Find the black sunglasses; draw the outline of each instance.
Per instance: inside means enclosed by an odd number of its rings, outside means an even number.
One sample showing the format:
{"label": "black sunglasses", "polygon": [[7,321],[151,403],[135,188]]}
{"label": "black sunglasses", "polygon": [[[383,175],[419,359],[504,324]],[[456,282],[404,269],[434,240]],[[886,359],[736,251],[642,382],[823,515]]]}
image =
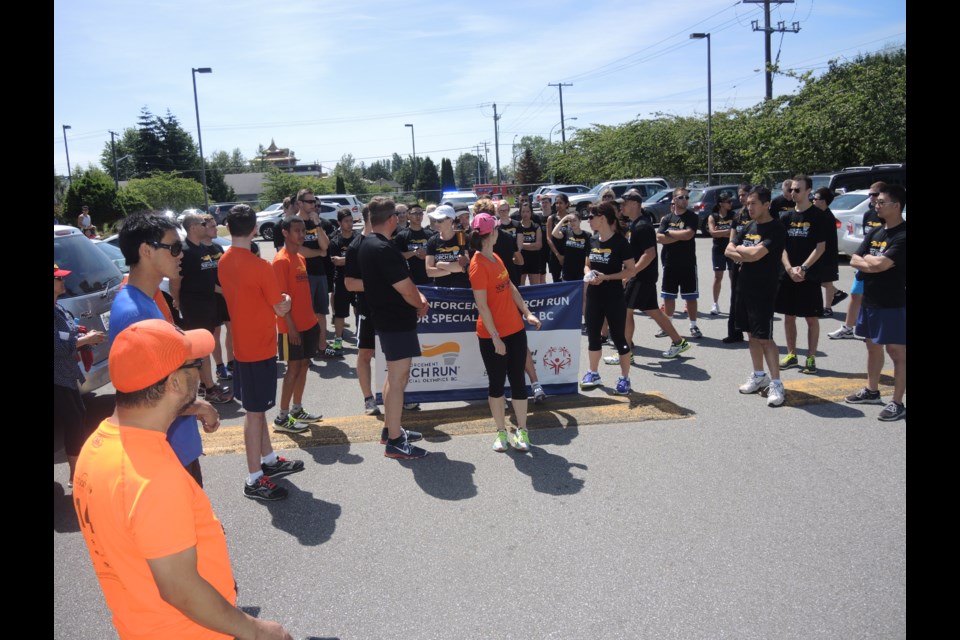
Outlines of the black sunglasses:
{"label": "black sunglasses", "polygon": [[802,190],[798,188],[792,188],[788,191],[790,192],[795,193],[800,193]]}
{"label": "black sunglasses", "polygon": [[298,201],[310,204],[316,203],[316,199],[301,199]]}
{"label": "black sunglasses", "polygon": [[878,197],[880,193],[876,192],[871,192],[867,194],[870,197]]}
{"label": "black sunglasses", "polygon": [[172,257],[177,257],[182,253],[183,247],[182,242],[178,241],[172,244],[168,244],[159,242],[148,243],[155,248],[161,248],[169,250]]}
{"label": "black sunglasses", "polygon": [[687,195],[678,195],[673,197],[675,198],[673,199],[680,200],[689,200],[689,196]]}

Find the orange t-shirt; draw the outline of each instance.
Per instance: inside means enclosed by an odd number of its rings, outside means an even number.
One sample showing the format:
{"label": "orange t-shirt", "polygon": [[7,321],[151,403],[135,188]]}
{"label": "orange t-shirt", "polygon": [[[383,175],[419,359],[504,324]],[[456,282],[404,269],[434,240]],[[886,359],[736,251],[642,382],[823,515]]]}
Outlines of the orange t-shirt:
{"label": "orange t-shirt", "polygon": [[[472,257],[469,268],[469,277],[472,290],[486,290],[487,300],[496,330],[502,338],[523,330],[523,321],[512,297],[512,290],[509,275],[501,259],[494,253],[494,261],[490,260],[477,251]],[[491,334],[478,313],[477,335],[482,338],[491,338]]]}
{"label": "orange t-shirt", "polygon": [[74,505],[96,574],[113,617],[113,623],[121,638],[152,639],[217,639],[230,637],[200,626],[162,599],[146,560],[169,556],[196,546],[197,572],[233,606],[237,600],[224,532],[207,496],[181,464],[161,431],[115,425],[108,420],[103,421],[82,448],[75,472]]}
{"label": "orange t-shirt", "polygon": [[277,356],[276,315],[272,306],[282,301],[281,292],[271,265],[248,250],[230,246],[218,263],[219,278],[232,323],[233,345],[236,359],[241,362],[258,362]]}
{"label": "orange t-shirt", "polygon": [[[284,246],[274,257],[272,265],[281,292],[290,295],[292,300],[291,315],[298,332],[306,331],[319,323],[313,309],[312,300],[305,260],[300,254],[290,254]],[[288,333],[287,324],[285,318],[277,317],[277,328],[279,333],[284,334]]]}

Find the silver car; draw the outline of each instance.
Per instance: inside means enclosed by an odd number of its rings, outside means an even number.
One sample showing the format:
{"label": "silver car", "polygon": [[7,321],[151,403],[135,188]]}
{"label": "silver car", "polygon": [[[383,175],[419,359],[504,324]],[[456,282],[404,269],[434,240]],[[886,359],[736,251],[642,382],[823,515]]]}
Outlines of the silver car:
{"label": "silver car", "polygon": [[[89,329],[109,333],[109,320],[112,303],[120,287],[123,276],[114,262],[98,249],[92,241],[81,233],[79,229],[69,226],[54,225],[54,262],[62,268],[72,272],[64,281],[66,292],[56,301],[73,314],[79,324]],[[81,393],[91,392],[110,382],[108,366],[109,342],[105,342],[93,347],[93,363],[89,371],[84,371],[82,363],[77,362],[86,379],[80,389]]]}
{"label": "silver car", "polygon": [[869,189],[852,191],[838,196],[831,203],[830,208],[838,222],[837,232],[839,253],[852,255],[860,245],[863,239],[862,228],[863,217],[869,207]]}

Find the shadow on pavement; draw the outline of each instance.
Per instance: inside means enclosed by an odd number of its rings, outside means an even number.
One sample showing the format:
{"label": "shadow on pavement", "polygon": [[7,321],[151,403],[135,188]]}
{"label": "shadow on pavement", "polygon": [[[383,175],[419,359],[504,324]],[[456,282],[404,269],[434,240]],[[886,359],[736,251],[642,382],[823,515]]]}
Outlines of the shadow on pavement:
{"label": "shadow on pavement", "polygon": [[413,472],[414,479],[422,490],[429,495],[442,500],[460,500],[472,498],[477,495],[477,488],[473,478],[476,467],[471,463],[449,459],[445,453],[432,451],[427,457],[419,460],[399,460],[399,464]]}
{"label": "shadow on pavement", "polygon": [[536,491],[553,495],[571,495],[579,492],[585,484],[585,480],[573,476],[571,469],[587,470],[587,466],[579,463],[572,463],[563,457],[549,452],[542,448],[531,444],[530,451],[526,453],[521,453],[514,450],[507,451],[506,455],[510,455],[517,469],[531,478],[532,486]]}
{"label": "shadow on pavement", "polygon": [[284,500],[263,503],[271,513],[273,526],[296,537],[302,546],[314,546],[322,544],[331,539],[336,527],[336,520],[340,517],[342,510],[340,505],[315,498],[312,493],[299,489],[295,483],[296,475],[278,480],[278,484],[288,489],[290,495]]}
{"label": "shadow on pavement", "polygon": [[66,493],[64,486],[55,481],[54,483],[54,531],[58,533],[72,533],[79,532],[80,529],[73,503],[73,498],[72,493]]}
{"label": "shadow on pavement", "polygon": [[655,376],[694,381],[706,381],[712,379],[705,369],[689,364],[689,358],[698,347],[694,347],[675,359],[662,359],[654,362],[644,363],[636,363],[631,367],[649,372]]}

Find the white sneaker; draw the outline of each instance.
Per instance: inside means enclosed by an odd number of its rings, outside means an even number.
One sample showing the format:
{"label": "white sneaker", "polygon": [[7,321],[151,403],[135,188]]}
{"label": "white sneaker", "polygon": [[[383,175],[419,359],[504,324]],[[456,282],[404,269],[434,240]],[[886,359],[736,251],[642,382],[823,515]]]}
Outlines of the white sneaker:
{"label": "white sneaker", "polygon": [[507,431],[498,431],[496,439],[492,447],[495,452],[503,452],[507,451],[510,447],[508,439]]}
{"label": "white sneaker", "polygon": [[855,338],[854,330],[842,324],[841,327],[834,331],[830,332],[827,334],[830,339],[838,339]]}
{"label": "white sneaker", "polygon": [[785,390],[781,381],[770,382],[768,389],[767,402],[768,407],[778,407],[784,404],[785,400]]}
{"label": "white sneaker", "polygon": [[765,372],[761,375],[751,374],[745,383],[739,387],[739,392],[743,394],[750,394],[755,393],[771,385],[771,380]]}
{"label": "white sneaker", "polygon": [[539,404],[545,401],[547,397],[547,395],[539,383],[535,383],[532,387],[533,392],[534,396],[534,400],[535,404]]}
{"label": "white sneaker", "polygon": [[710,311],[710,315],[719,315],[720,311],[718,303],[713,303],[713,304]]}
{"label": "white sneaker", "polygon": [[366,415],[371,416],[375,416],[380,415],[380,411],[377,405],[374,397],[372,397],[364,400],[364,410]]}

